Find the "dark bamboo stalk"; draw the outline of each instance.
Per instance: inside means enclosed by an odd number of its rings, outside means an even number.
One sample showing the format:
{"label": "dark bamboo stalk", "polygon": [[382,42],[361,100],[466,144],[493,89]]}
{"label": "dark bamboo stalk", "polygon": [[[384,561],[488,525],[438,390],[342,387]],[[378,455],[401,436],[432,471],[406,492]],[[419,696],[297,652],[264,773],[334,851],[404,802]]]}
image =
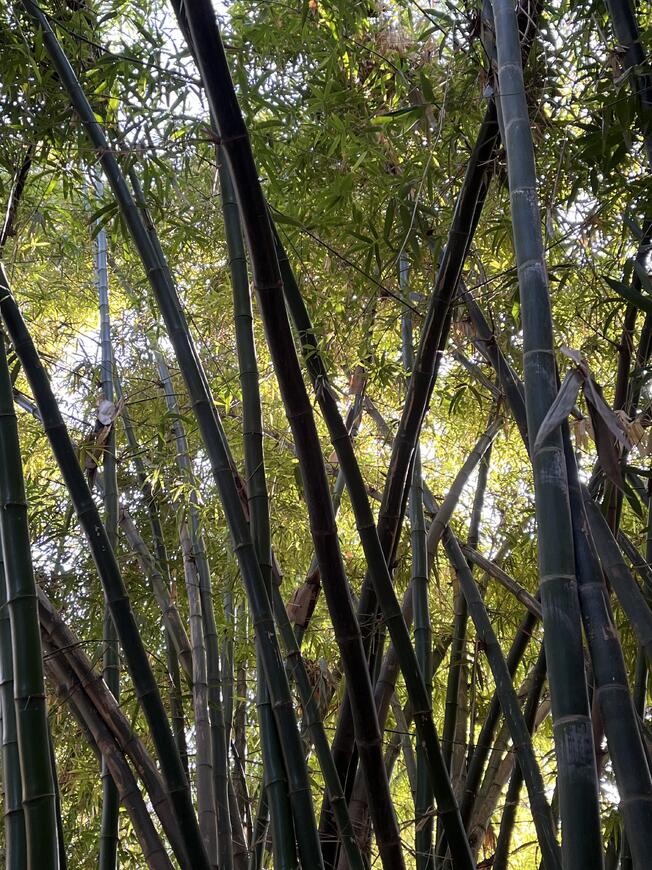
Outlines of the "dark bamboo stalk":
{"label": "dark bamboo stalk", "polygon": [[[15,718],[22,787],[22,801],[25,819],[27,866],[31,870],[58,869],[58,849],[54,782],[50,760],[49,737],[36,590],[32,564],[28,525],[28,515],[12,386],[3,337],[0,335],[0,527],[6,584],[6,599],[11,629]],[[4,272],[0,264],[0,283],[4,283]]]}
{"label": "dark bamboo stalk", "polygon": [[[602,856],[596,763],[586,691],[579,606],[575,574],[572,523],[561,435],[554,431],[537,451],[531,453],[534,472],[541,595],[560,791],[564,863],[577,869],[602,867]],[[529,438],[532,445],[540,425],[557,394],[557,376],[553,348],[552,321],[536,188],[536,171],[524,84],[517,18],[511,0],[492,0],[497,50],[498,95],[507,160],[514,243],[519,279],[523,327],[525,390]]]}
{"label": "dark bamboo stalk", "polygon": [[[271,609],[234,478],[223,429],[210,393],[210,389],[183,315],[174,284],[152,228],[146,229],[141,211],[136,205],[114,155],[80,85],[45,16],[32,0],[23,0],[23,4],[43,32],[44,45],[86,131],[100,157],[101,162],[146,271],[166,324],[189,393],[218,487],[252,610],[256,631],[266,637],[264,666],[268,680],[289,776],[295,816],[301,817],[296,826],[304,851],[313,857],[319,853],[310,787],[286,675],[282,665]],[[199,867],[206,864],[195,814],[191,816],[185,776],[184,791],[178,792],[189,823],[181,828],[197,850]],[[161,761],[166,764],[177,786],[184,771],[170,735],[171,749]],[[165,739],[154,729],[155,740]]]}
{"label": "dark bamboo stalk", "polygon": [[47,375],[18,308],[10,292],[5,273],[0,264],[0,310],[15,349],[31,386],[44,428],[91,549],[137,694],[148,721],[157,750],[166,784],[189,852],[202,868],[207,866],[186,778],[146,651],[142,642],[119,568],[57,404]]}
{"label": "dark bamboo stalk", "polygon": [[446,551],[454,567],[476,629],[477,635],[490,665],[504,717],[509,728],[515,753],[523,772],[528,791],[535,828],[546,868],[561,868],[561,860],[551,812],[545,796],[544,784],[533,750],[531,738],[521,710],[508,667],[490,621],[480,593],[459,545],[451,532],[446,530],[443,540]]}
{"label": "dark bamboo stalk", "polygon": [[10,620],[7,605],[7,595],[4,565],[0,554],[0,708],[2,715],[2,774],[6,870],[24,870],[27,862],[25,831],[25,818],[22,803],[22,787],[14,702],[14,687],[13,662]]}
{"label": "dark bamboo stalk", "polygon": [[562,425],[569,482],[571,508],[578,521],[574,523],[575,556],[583,621],[593,667],[594,685],[594,697],[598,703],[621,800],[620,805],[629,846],[637,867],[644,867],[652,853],[652,780],[629,687],[626,667],[610,608],[608,594],[597,551],[589,534],[582,534],[580,529],[588,529],[577,470],[571,444],[568,423]]}
{"label": "dark bamboo stalk", "polygon": [[276,255],[274,239],[245,124],[237,100],[212,6],[203,0],[185,9],[200,72],[237,196],[262,318],[285,408],[293,433],[301,470],[313,537],[328,606],[341,653],[353,710],[361,762],[365,769],[376,836],[381,857],[386,866],[401,868],[404,864],[399,830],[393,808],[382,756],[382,739],[373,704],[372,690],[359,628],[355,615],[339,546],[333,509],[311,405],[300,370],[282,297],[282,280]]}
{"label": "dark bamboo stalk", "polygon": [[[94,239],[95,274],[99,299],[101,360],[100,375],[103,401],[114,403],[113,371],[114,365],[111,331],[107,258],[107,236],[105,228],[101,226]],[[115,870],[117,862],[119,803],[118,792],[107,765],[102,761],[102,813],[99,858],[99,870]],[[117,471],[115,455],[115,426],[112,427],[103,450],[103,482],[104,521],[109,546],[117,553],[118,531],[118,498]],[[104,649],[103,654],[104,679],[115,698],[119,701],[120,685],[119,656],[116,630],[108,606],[105,606],[103,636]],[[103,184],[98,180],[95,184],[95,195],[99,200],[103,193]]]}
{"label": "dark bamboo stalk", "polygon": [[[230,174],[218,150],[219,171],[223,216],[229,259],[233,297],[236,340],[243,407],[243,434],[248,505],[251,533],[268,594],[272,601],[272,566],[269,504],[266,480],[258,367],[253,327],[253,315],[245,252],[236,199]],[[295,839],[285,771],[276,726],[271,709],[269,692],[263,670],[258,668],[258,707],[260,719],[265,778],[272,828],[272,843],[276,865],[280,868],[292,867],[296,862]]]}
{"label": "dark bamboo stalk", "polygon": [[615,594],[630,622],[637,638],[644,650],[649,663],[652,662],[652,612],[641,591],[625,562],[618,546],[599,508],[591,498],[586,487],[581,487],[589,525],[603,570]]}
{"label": "dark bamboo stalk", "polygon": [[619,44],[619,48],[623,50],[622,61],[625,70],[631,74],[631,85],[639,112],[639,126],[644,142],[649,164],[652,169],[652,76],[646,71],[648,58],[640,37],[636,16],[636,9],[631,0],[607,0],[606,4],[615,34]]}
{"label": "dark bamboo stalk", "polygon": [[[365,486],[349,435],[340,415],[335,395],[328,384],[328,375],[319,351],[315,333],[288,260],[281,248],[280,266],[286,300],[303,348],[306,365],[314,385],[317,397],[344,475],[360,539],[364,549],[373,590],[373,598],[379,602],[383,617],[398,655],[413,711],[416,726],[442,822],[447,827],[457,861],[464,862],[471,859],[449,778],[444,764],[432,714],[430,699],[400,606],[394,590],[387,560],[372,513]],[[366,618],[359,603],[358,618],[364,629]],[[348,758],[347,752],[342,752],[343,761]],[[338,769],[341,778],[343,765]]]}
{"label": "dark bamboo stalk", "polygon": [[[423,504],[423,487],[420,450],[417,443],[409,495],[410,538],[412,555],[411,578],[414,619],[414,643],[417,660],[429,698],[432,699],[432,633],[429,609],[429,579],[426,529]],[[417,870],[431,870],[434,866],[433,843],[433,800],[434,796],[427,769],[427,762],[421,745],[417,740],[416,755],[415,813],[415,845]],[[411,312],[405,308],[402,317],[402,342],[403,364],[409,376],[413,363],[413,334]],[[403,294],[408,294],[409,276],[407,260],[403,256],[399,263],[399,281]]]}
{"label": "dark bamboo stalk", "polygon": [[335,818],[343,848],[348,860],[350,870],[364,870],[365,866],[353,829],[342,787],[332,755],[324,727],[296,637],[288,616],[278,586],[274,583],[272,591],[275,615],[287,654],[287,658],[297,686],[304,711],[304,720],[311,736],[320,765]]}

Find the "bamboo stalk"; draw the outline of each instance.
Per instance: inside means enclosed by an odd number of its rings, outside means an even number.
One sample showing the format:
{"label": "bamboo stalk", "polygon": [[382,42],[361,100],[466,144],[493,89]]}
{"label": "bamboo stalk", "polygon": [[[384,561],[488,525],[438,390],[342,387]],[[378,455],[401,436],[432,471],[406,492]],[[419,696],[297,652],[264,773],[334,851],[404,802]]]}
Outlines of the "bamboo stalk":
{"label": "bamboo stalk", "polygon": [[[519,802],[519,797],[523,780],[523,774],[520,766],[517,762],[513,770],[505,800],[494,858],[493,870],[507,870],[511,838],[516,818],[516,812]],[[533,672],[533,678],[527,697],[523,713],[526,724],[531,735],[534,727],[535,718],[546,674],[545,651],[542,645]]]}
{"label": "bamboo stalk", "polygon": [[645,652],[648,662],[652,662],[652,612],[640,589],[624,561],[619,548],[599,508],[591,498],[586,488],[582,486],[582,494],[589,524],[602,568],[615,594],[630,622],[638,640]]}
{"label": "bamboo stalk", "polygon": [[[264,662],[290,780],[294,813],[302,818],[297,823],[297,834],[301,837],[303,850],[314,858],[319,852],[310,787],[289,689],[278,646],[271,609],[240,501],[221,423],[211,396],[207,380],[189,332],[171,276],[154,232],[142,222],[147,217],[136,205],[113,153],[80,85],[45,16],[32,0],[23,0],[23,4],[43,32],[44,45],[96,150],[146,271],[155,296],[164,318],[188,390],[219,491],[253,614],[256,631],[265,636]],[[184,794],[181,798],[189,824],[181,827],[200,856],[203,851],[196,818],[189,815],[190,801]],[[179,776],[184,772],[175,747],[171,747],[164,763],[170,759]],[[199,857],[199,866],[206,866],[205,857]],[[153,728],[156,739],[162,739]]]}
{"label": "bamboo stalk", "polygon": [[[243,407],[243,435],[247,492],[251,534],[264,578],[268,595],[272,600],[272,562],[268,491],[266,482],[262,417],[256,349],[253,328],[253,315],[245,252],[236,199],[230,174],[218,150],[220,186],[222,195],[222,207],[229,260],[233,298],[236,340]],[[258,706],[261,729],[265,779],[272,826],[272,843],[276,865],[280,868],[291,867],[296,864],[295,839],[287,783],[277,730],[273,717],[269,694],[263,670],[258,668]],[[261,654],[259,650],[257,657],[260,662]]]}
{"label": "bamboo stalk", "polygon": [[244,122],[234,90],[213,10],[209,2],[199,2],[185,9],[201,75],[237,196],[262,318],[285,408],[293,433],[302,474],[312,533],[327,601],[348,684],[361,761],[365,769],[378,847],[385,867],[404,868],[399,830],[393,808],[382,756],[382,740],[374,707],[371,685],[360,633],[343,566],[332,505],[312,410],[296,355],[282,296],[282,281],[264,199]]}
{"label": "bamboo stalk", "polygon": [[2,776],[6,870],[24,870],[27,863],[25,828],[25,818],[22,803],[22,784],[16,726],[16,714],[14,704],[14,685],[11,628],[7,604],[7,593],[4,566],[0,552],[0,708],[2,715]]}
{"label": "bamboo stalk", "polygon": [[626,667],[616,629],[608,602],[608,594],[597,551],[590,536],[580,533],[580,528],[588,527],[568,426],[566,422],[562,425],[569,480],[571,507],[578,520],[574,525],[575,556],[583,621],[592,661],[594,678],[594,695],[598,703],[619,791],[621,808],[628,844],[637,867],[644,867],[652,851],[652,780],[629,687]]}
{"label": "bamboo stalk", "polygon": [[49,380],[15,301],[11,295],[5,273],[0,264],[0,310],[15,349],[32,389],[45,431],[76,510],[80,524],[87,537],[120,640],[135,689],[151,730],[165,780],[189,853],[201,868],[207,865],[185,775],[152,669],[138,629],[119,568],[102,523],[52,391]]}
{"label": "bamboo stalk", "polygon": [[[25,822],[27,867],[31,870],[58,870],[58,852],[54,781],[50,760],[49,737],[37,603],[37,596],[32,564],[28,525],[28,513],[24,485],[22,463],[11,381],[4,343],[4,336],[0,336],[0,526],[6,587],[6,599],[11,629],[15,723],[22,782],[22,800]],[[0,264],[0,283],[5,274]]]}
{"label": "bamboo stalk", "polygon": [[[429,699],[432,699],[432,633],[429,610],[429,579],[426,529],[423,505],[423,489],[420,448],[417,443],[409,495],[408,512],[410,524],[410,538],[412,555],[411,578],[414,618],[414,644],[418,663]],[[430,870],[434,867],[433,844],[433,803],[434,793],[428,776],[427,763],[422,747],[417,740],[416,755],[415,810],[415,846],[417,870]],[[402,350],[404,367],[408,376],[413,364],[413,334],[411,313],[406,308],[402,316]],[[399,281],[403,294],[407,292],[409,277],[407,260],[403,257],[399,262]]]}
{"label": "bamboo stalk", "polygon": [[[534,473],[541,597],[559,779],[564,864],[577,869],[601,867],[602,857],[596,764],[586,692],[579,607],[575,575],[572,523],[560,432],[552,432],[538,451],[531,454]],[[497,48],[498,96],[507,158],[512,225],[521,299],[526,407],[530,440],[533,444],[540,425],[557,394],[557,377],[553,350],[552,321],[536,188],[535,162],[524,85],[517,19],[510,0],[492,0]]]}
{"label": "bamboo stalk", "polygon": [[[456,858],[462,865],[471,859],[456,802],[442,756],[433,718],[430,700],[392,582],[383,548],[370,506],[365,486],[349,435],[340,415],[336,399],[328,383],[328,376],[318,348],[316,336],[288,260],[281,248],[280,265],[286,299],[297,330],[300,336],[306,364],[315,388],[316,394],[344,475],[359,535],[366,557],[374,601],[378,599],[384,620],[398,654],[409,697],[413,707],[414,718],[440,814],[456,854]],[[358,620],[368,633],[371,614],[358,604]],[[342,777],[343,764],[338,770]],[[348,701],[353,707],[353,698]],[[348,755],[342,752],[343,760]]]}
{"label": "bamboo stalk", "polygon": [[[114,403],[113,371],[114,365],[111,331],[107,258],[107,235],[104,227],[100,227],[94,239],[95,272],[99,301],[101,358],[100,371],[102,397],[105,402]],[[99,870],[115,870],[117,863],[119,798],[117,790],[107,765],[102,761],[102,812],[99,857]],[[104,511],[104,520],[108,542],[113,551],[117,553],[119,502],[115,453],[115,426],[111,426],[111,430],[103,447]],[[105,605],[103,632],[103,655],[104,679],[115,698],[119,701],[120,685],[119,656],[116,632],[108,606]],[[98,179],[95,183],[95,196],[99,200],[104,192],[102,182]]]}

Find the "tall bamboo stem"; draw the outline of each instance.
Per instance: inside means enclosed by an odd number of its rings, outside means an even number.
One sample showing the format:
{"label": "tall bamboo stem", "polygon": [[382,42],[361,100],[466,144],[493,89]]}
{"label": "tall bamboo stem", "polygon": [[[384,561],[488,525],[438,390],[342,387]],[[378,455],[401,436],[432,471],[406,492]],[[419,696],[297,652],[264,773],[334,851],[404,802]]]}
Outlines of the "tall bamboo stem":
{"label": "tall bamboo stem", "polygon": [[14,689],[13,662],[10,620],[7,605],[7,595],[4,565],[0,557],[0,708],[2,715],[2,774],[6,870],[24,870],[26,863],[25,819],[22,803],[22,788],[14,702]]}
{"label": "tall bamboo stem", "polygon": [[372,690],[359,628],[350,595],[339,545],[331,499],[312,410],[296,355],[282,295],[282,280],[276,255],[275,243],[246,128],[237,100],[212,6],[203,0],[185,8],[198,65],[237,196],[262,318],[285,408],[293,433],[302,474],[312,533],[327,601],[348,683],[362,765],[365,769],[378,846],[384,865],[396,868],[404,867],[400,835],[382,757],[382,739],[373,704]]}
{"label": "tall bamboo stem", "polygon": [[[220,186],[222,195],[222,207],[232,286],[236,340],[243,409],[243,435],[247,492],[251,533],[268,594],[272,601],[272,568],[269,506],[263,446],[262,416],[257,359],[253,327],[253,314],[245,253],[236,199],[230,174],[218,150]],[[285,772],[276,725],[274,721],[263,670],[258,668],[258,706],[261,730],[265,779],[272,827],[272,842],[276,867],[292,868],[296,862],[293,825]],[[262,658],[259,650],[256,658]]]}
{"label": "tall bamboo stem", "polygon": [[[597,775],[584,672],[580,616],[575,573],[572,524],[562,443],[559,431],[551,434],[539,450],[531,454],[534,472],[541,596],[559,778],[564,864],[577,870],[602,867]],[[525,91],[517,20],[511,0],[492,0],[496,33],[498,93],[507,159],[513,234],[519,281],[523,327],[525,394],[529,435],[532,445],[540,425],[557,394],[557,380],[553,346],[553,329],[536,188],[536,171]]]}
{"label": "tall bamboo stem", "polygon": [[[28,513],[11,378],[6,355],[4,336],[0,336],[0,527],[6,585],[6,597],[11,629],[15,720],[22,788],[22,801],[25,821],[27,870],[58,870],[58,845],[56,825],[55,791],[50,756],[49,738],[36,588],[32,564],[28,525]],[[4,272],[0,264],[0,283],[4,284]]]}
{"label": "tall bamboo stem", "polygon": [[[107,233],[102,225],[94,239],[95,272],[99,301],[101,361],[100,365],[102,396],[104,401],[114,403],[113,373],[114,363],[111,333],[107,255]],[[102,814],[99,859],[100,870],[115,870],[117,863],[119,794],[104,759],[102,765]],[[116,552],[118,537],[118,492],[115,450],[115,426],[112,425],[107,441],[103,448],[104,510],[104,520],[109,546]],[[119,656],[116,631],[109,609],[105,604],[103,636],[103,649],[104,679],[115,698],[119,701],[120,685]],[[102,182],[98,179],[95,183],[95,194],[97,199],[101,199],[103,192]]]}

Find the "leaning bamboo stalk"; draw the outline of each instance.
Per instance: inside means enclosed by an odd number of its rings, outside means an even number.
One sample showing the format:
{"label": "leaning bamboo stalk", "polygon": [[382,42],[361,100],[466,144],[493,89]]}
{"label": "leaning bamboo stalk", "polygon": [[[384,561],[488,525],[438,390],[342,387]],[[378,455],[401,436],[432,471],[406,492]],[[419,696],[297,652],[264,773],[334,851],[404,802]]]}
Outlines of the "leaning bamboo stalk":
{"label": "leaning bamboo stalk", "polygon": [[[652,853],[652,781],[629,686],[626,666],[609,603],[608,592],[593,539],[579,530],[588,526],[567,422],[562,425],[569,480],[571,507],[579,522],[574,525],[575,556],[583,621],[594,672],[594,696],[597,700],[620,795],[620,805],[629,847],[636,867],[644,867]],[[612,538],[614,549],[618,549]]]}
{"label": "leaning bamboo stalk", "polygon": [[[107,231],[102,225],[94,238],[95,274],[99,300],[100,332],[100,375],[102,398],[104,402],[114,404],[113,372],[114,364],[111,330],[107,257]],[[117,789],[107,765],[102,761],[102,809],[99,860],[99,870],[115,870],[117,863],[119,801]],[[104,522],[109,546],[116,552],[118,537],[118,513],[119,503],[115,449],[115,426],[112,425],[103,450],[103,481]],[[103,656],[104,678],[115,699],[119,700],[120,684],[119,655],[116,630],[107,604],[105,606],[103,628]],[[95,183],[95,194],[99,200],[103,193],[102,182],[98,179]]]}
{"label": "leaning bamboo stalk", "polygon": [[83,711],[85,722],[89,730],[115,785],[119,800],[127,811],[148,866],[154,870],[172,870],[172,864],[163,846],[154,826],[134,776],[127,762],[105,724],[83,695],[76,677],[55,647],[47,647],[46,670],[62,698],[75,697],[78,711]]}
{"label": "leaning bamboo stalk", "polygon": [[[263,427],[258,368],[253,326],[253,314],[245,251],[235,193],[229,172],[218,149],[219,172],[223,217],[229,260],[233,300],[236,342],[243,411],[243,438],[247,497],[251,535],[265,581],[268,595],[272,600],[272,561],[269,504],[263,446]],[[264,765],[263,772],[272,827],[272,846],[276,864],[280,867],[291,866],[296,862],[293,827],[286,775],[263,669],[258,668],[258,704]],[[256,659],[262,660],[259,650]]]}
{"label": "leaning bamboo stalk", "polygon": [[295,634],[288,617],[278,586],[274,583],[272,591],[275,615],[287,654],[287,658],[297,686],[304,711],[304,719],[312,739],[327,789],[329,801],[334,814],[339,836],[351,870],[364,870],[365,866],[353,829],[342,787],[332,755],[322,719],[319,713],[312,688]]}
{"label": "leaning bamboo stalk", "polygon": [[262,318],[287,417],[291,425],[300,465],[313,538],[329,610],[347,679],[361,762],[365,770],[378,847],[384,864],[396,868],[405,867],[399,829],[393,807],[382,756],[382,737],[373,705],[372,689],[360,632],[346,578],[316,424],[296,354],[282,293],[282,280],[264,198],[245,125],[235,92],[212,6],[203,0],[185,8],[197,62],[237,196]]}
{"label": "leaning bamboo stalk", "polygon": [[[557,758],[561,806],[564,864],[579,869],[600,866],[602,861],[597,777],[582,652],[581,620],[575,575],[572,522],[561,437],[558,431],[550,434],[539,449],[531,451],[534,475],[541,596]],[[529,437],[533,446],[540,425],[557,395],[557,377],[553,346],[553,330],[536,187],[536,168],[525,91],[517,20],[511,0],[492,0],[496,38],[498,91],[503,143],[506,148],[513,234],[521,300],[525,392]]]}
{"label": "leaning bamboo stalk", "polygon": [[[493,870],[507,870],[511,838],[514,827],[523,777],[521,766],[517,764],[513,770],[505,800],[494,860]],[[542,645],[533,672],[533,677],[524,708],[523,715],[531,734],[534,727],[536,714],[546,674],[545,651]]]}
{"label": "leaning bamboo stalk", "polygon": [[604,572],[634,631],[638,640],[645,652],[648,662],[652,662],[652,612],[644,596],[626,564],[618,546],[602,514],[584,486],[582,489],[582,494],[590,528]]}
{"label": "leaning bamboo stalk", "polygon": [[498,565],[485,557],[473,548],[463,544],[462,550],[467,560],[478,566],[488,575],[496,580],[507,590],[531,613],[540,620],[542,615],[541,606],[535,597]]}
{"label": "leaning bamboo stalk", "polygon": [[172,427],[175,439],[177,466],[189,491],[187,510],[186,533],[190,549],[186,556],[192,560],[199,583],[198,613],[200,618],[197,631],[201,629],[206,664],[207,700],[209,716],[213,803],[216,817],[217,835],[217,857],[221,868],[229,870],[233,861],[233,848],[228,800],[228,752],[221,689],[219,642],[213,605],[211,573],[201,527],[195,476],[186,436],[169,370],[161,353],[155,349],[154,353],[168,409],[173,416]]}
{"label": "leaning bamboo stalk", "polygon": [[429,555],[431,559],[435,556],[437,548],[446,527],[450,521],[461,494],[472,473],[480,462],[502,427],[503,421],[499,418],[495,418],[489,425],[487,429],[480,437],[456,475],[428,530],[427,542]]}
{"label": "leaning bamboo stalk", "polygon": [[14,347],[30,383],[45,431],[76,510],[80,524],[86,534],[120,640],[135,689],[151,730],[166,784],[189,853],[200,867],[206,867],[207,863],[186,778],[146,650],[139,632],[120,570],[78,460],[67,429],[53,394],[49,380],[21,314],[11,294],[4,270],[0,266],[0,283],[3,295],[0,299],[0,310]]}
{"label": "leaning bamboo stalk", "polygon": [[[417,443],[409,493],[408,511],[410,524],[410,538],[412,554],[411,578],[414,618],[414,640],[416,656],[429,698],[432,698],[432,633],[429,609],[429,579],[426,529],[423,502],[423,488],[420,447]],[[417,870],[432,870],[434,865],[433,848],[433,794],[422,746],[417,741],[416,754],[415,810],[415,843]],[[413,362],[413,334],[411,314],[407,309],[403,312],[401,325],[403,365],[409,375]],[[399,280],[402,291],[406,294],[408,287],[408,264],[403,256],[399,262]]]}
{"label": "leaning bamboo stalk", "polygon": [[545,794],[543,779],[533,751],[532,741],[521,710],[508,667],[488,616],[483,600],[459,545],[449,529],[444,536],[444,545],[455,570],[469,609],[469,613],[474,623],[478,639],[481,643],[490,666],[505,720],[509,728],[514,749],[526,781],[533,819],[545,866],[549,870],[562,867],[551,813]]}
{"label": "leaning bamboo stalk", "polygon": [[2,715],[1,731],[2,735],[2,774],[6,870],[24,870],[27,861],[25,831],[25,820],[22,802],[22,787],[14,701],[14,685],[11,628],[6,599],[7,594],[4,565],[0,557],[0,708]]}
{"label": "leaning bamboo stalk", "polygon": [[[4,339],[0,334],[0,525],[6,588],[6,605],[10,621],[13,668],[13,683],[16,732],[21,773],[22,799],[25,822],[27,867],[33,870],[58,870],[58,848],[53,773],[50,761],[49,737],[36,587],[33,571],[22,463],[10,372],[7,361]],[[5,275],[0,264],[0,279]]]}
{"label": "leaning bamboo stalk", "polygon": [[[163,317],[188,390],[218,488],[257,629],[265,638],[264,663],[290,779],[294,813],[302,818],[297,823],[297,834],[301,838],[303,851],[313,859],[319,852],[310,785],[286,675],[282,665],[271,609],[234,478],[224,431],[204,372],[182,311],[174,283],[153,229],[145,226],[141,207],[137,207],[114,155],[82,89],[44,14],[32,0],[23,0],[23,5],[42,31],[46,50],[92,143],[97,150],[103,167],[144,267]],[[185,832],[197,849],[201,843],[196,817]],[[175,759],[179,755],[172,749],[168,756]],[[205,858],[200,858],[200,866],[205,866]],[[188,810],[191,803],[182,798]],[[184,774],[179,761],[178,772]]]}
{"label": "leaning bamboo stalk", "polygon": [[[288,260],[278,242],[281,257],[280,265],[285,297],[300,338],[306,364],[315,388],[316,394],[344,475],[359,535],[365,554],[373,591],[373,600],[378,600],[384,621],[398,654],[409,697],[412,704],[415,723],[426,761],[429,775],[443,823],[449,832],[449,838],[461,864],[471,860],[457,805],[443,760],[432,712],[430,699],[393,585],[387,562],[368,498],[365,485],[348,432],[340,415],[335,396],[328,383],[328,377],[313,327]],[[369,633],[371,613],[363,610],[359,602],[358,619]],[[341,715],[338,729],[349,718]],[[345,761],[347,756],[344,751],[341,755]]]}
{"label": "leaning bamboo stalk", "polygon": [[213,764],[211,746],[210,724],[208,710],[208,685],[206,653],[202,623],[202,611],[199,587],[200,583],[194,557],[193,544],[186,520],[182,518],[179,533],[183,558],[185,582],[187,592],[193,668],[192,690],[195,732],[195,782],[200,830],[203,838],[211,867],[217,867],[216,816],[213,786]]}
{"label": "leaning bamboo stalk", "polygon": [[170,799],[165,790],[162,778],[142,742],[133,731],[129,721],[84,651],[81,642],[63,620],[43,591],[39,588],[39,617],[43,641],[51,648],[56,649],[69,665],[79,682],[80,688],[87,697],[113,736],[122,753],[131,760],[147,792],[149,800],[161,823],[162,828],[181,866],[188,861],[186,850]]}

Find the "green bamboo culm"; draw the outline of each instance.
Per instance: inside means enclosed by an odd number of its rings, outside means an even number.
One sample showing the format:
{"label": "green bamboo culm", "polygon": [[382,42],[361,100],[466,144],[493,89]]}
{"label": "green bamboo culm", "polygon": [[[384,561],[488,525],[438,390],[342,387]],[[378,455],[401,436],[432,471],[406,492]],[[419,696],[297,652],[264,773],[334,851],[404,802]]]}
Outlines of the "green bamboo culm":
{"label": "green bamboo culm", "polygon": [[[59,870],[54,780],[51,763],[36,585],[33,571],[28,526],[28,515],[12,386],[3,336],[0,336],[0,526],[6,586],[6,604],[10,619],[13,668],[14,709],[22,788],[22,802],[25,822],[27,870]],[[5,296],[7,283],[3,267],[0,263],[0,296]]]}
{"label": "green bamboo culm", "polygon": [[15,350],[30,384],[48,439],[91,549],[137,694],[148,722],[157,751],[166,785],[180,826],[186,849],[200,868],[208,868],[185,775],[151,666],[139,632],[119,568],[98,511],[81,468],[73,445],[53,394],[49,380],[18,307],[11,294],[5,272],[0,264],[0,311]]}
{"label": "green bamboo culm", "polygon": [[176,444],[177,462],[182,477],[189,490],[186,525],[192,551],[191,555],[199,585],[199,602],[205,661],[210,739],[209,737],[212,802],[215,814],[217,841],[217,859],[220,869],[229,870],[233,862],[233,848],[228,801],[228,759],[220,683],[219,642],[213,606],[211,573],[201,527],[197,489],[197,482],[190,455],[188,443],[169,369],[161,353],[155,348],[154,354],[168,409],[173,419],[172,426]]}
{"label": "green bamboo culm", "polygon": [[[420,447],[416,444],[408,504],[412,556],[411,575],[414,621],[414,642],[417,659],[428,694],[432,698],[432,633],[429,610],[428,559],[423,497],[423,488]],[[433,791],[428,774],[427,763],[421,744],[417,741],[416,756],[415,845],[417,870],[434,870],[433,838],[434,823],[433,806]],[[410,310],[406,308],[402,315],[402,349],[404,366],[409,376],[414,360],[412,317]],[[399,284],[404,295],[409,291],[409,266],[406,258],[402,256],[399,261]]]}
{"label": "green bamboo culm", "polygon": [[[107,252],[107,234],[105,228],[101,226],[94,239],[95,269],[99,301],[102,399],[110,404],[114,402],[113,370],[114,366],[110,318]],[[118,792],[104,759],[102,765],[102,811],[99,865],[100,870],[116,870],[117,861],[119,803]],[[103,449],[104,519],[109,544],[115,553],[118,537],[118,491],[115,452],[115,426],[111,426],[111,430]],[[103,628],[103,674],[105,682],[117,700],[119,700],[120,680],[117,636],[109,608],[105,605]],[[95,184],[95,193],[98,200],[102,198],[103,188],[101,181],[97,180]]]}
{"label": "green bamboo culm", "polygon": [[[577,870],[601,868],[603,863],[596,763],[585,679],[580,615],[575,570],[572,524],[561,434],[556,430],[531,457],[534,473],[540,583],[558,772],[564,868]],[[518,270],[522,317],[525,394],[530,442],[533,446],[539,427],[557,394],[557,379],[553,345],[553,330],[536,187],[535,160],[524,85],[517,19],[512,0],[492,0],[497,48],[498,97],[507,161],[514,245]]]}
{"label": "green bamboo culm", "polygon": [[24,870],[26,863],[25,819],[22,803],[22,787],[14,702],[14,687],[11,627],[7,604],[7,594],[4,567],[0,554],[0,709],[2,716],[2,773],[6,870]]}
{"label": "green bamboo culm", "polygon": [[[317,867],[322,867],[309,779],[290,691],[275,631],[273,615],[241,503],[222,424],[214,404],[206,377],[183,314],[174,283],[152,227],[145,226],[146,213],[137,206],[123,174],[73,70],[46,17],[32,0],[23,0],[23,6],[42,31],[44,46],[92,143],[97,150],[104,170],[146,272],[166,325],[192,404],[220,495],[257,631],[266,637],[263,664],[270,689],[290,785],[297,836],[305,853]],[[186,811],[191,808],[185,776],[180,761],[177,769],[178,752],[174,744],[161,760],[167,775],[183,774],[183,786],[173,790],[186,808],[181,814],[189,820],[181,825],[186,838],[192,841],[194,850],[200,856],[198,866],[206,867],[206,859],[194,811],[191,818]],[[151,726],[155,739],[167,741],[161,730]]]}
{"label": "green bamboo culm", "polygon": [[[230,175],[219,149],[217,153],[224,225],[228,252],[233,298],[235,330],[243,408],[243,437],[249,518],[251,533],[268,594],[272,601],[272,568],[269,505],[265,469],[259,378],[254,335],[252,304],[244,245],[237,204]],[[257,704],[261,729],[264,780],[269,808],[275,868],[282,870],[296,866],[295,836],[283,759],[263,669],[259,667]],[[261,662],[261,652],[257,649],[257,660]]]}

